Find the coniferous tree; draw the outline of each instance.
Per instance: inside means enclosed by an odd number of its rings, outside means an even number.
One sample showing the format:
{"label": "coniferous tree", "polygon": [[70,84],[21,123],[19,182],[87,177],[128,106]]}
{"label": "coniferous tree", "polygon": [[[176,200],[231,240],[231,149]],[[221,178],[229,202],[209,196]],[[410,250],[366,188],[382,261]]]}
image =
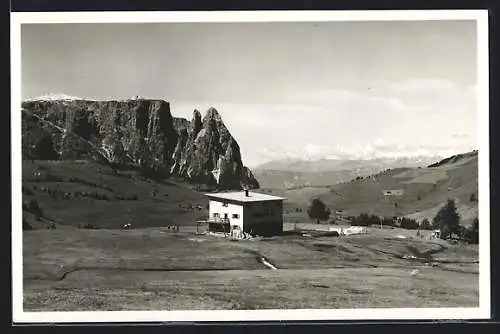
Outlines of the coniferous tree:
{"label": "coniferous tree", "polygon": [[478,244],[479,238],[479,232],[478,221],[478,217],[476,217],[473,221],[473,222],[472,226],[468,229],[466,231],[466,237],[470,243],[474,244]]}
{"label": "coniferous tree", "polygon": [[321,221],[325,221],[329,218],[330,214],[330,211],[323,202],[319,199],[313,199],[311,202],[310,206],[307,211],[309,218],[316,221],[318,223]]}
{"label": "coniferous tree", "polygon": [[439,229],[440,233],[441,239],[445,239],[451,236],[452,233],[458,233],[459,231],[460,215],[458,214],[455,202],[453,199],[448,199],[447,203],[440,209],[436,215],[433,220],[433,226]]}
{"label": "coniferous tree", "polygon": [[430,223],[428,219],[426,217],[421,223],[421,229],[428,230],[430,230],[432,228]]}

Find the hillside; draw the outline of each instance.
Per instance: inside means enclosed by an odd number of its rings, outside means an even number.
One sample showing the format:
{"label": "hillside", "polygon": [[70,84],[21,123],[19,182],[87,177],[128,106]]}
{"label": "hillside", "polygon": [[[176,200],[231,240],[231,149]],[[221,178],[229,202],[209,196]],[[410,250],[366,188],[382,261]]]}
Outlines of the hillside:
{"label": "hillside", "polygon": [[448,158],[424,168],[400,168],[388,170],[375,175],[332,186],[330,190],[317,196],[331,208],[335,210],[344,210],[345,215],[356,215],[363,212],[375,214],[382,216],[408,216],[420,220],[425,218],[432,219],[442,204],[449,198],[455,199],[464,224],[469,224],[478,213],[477,201],[471,201],[471,194],[477,198],[478,184],[478,168],[477,151]]}
{"label": "hillside", "polygon": [[[194,187],[190,188],[183,183],[168,179],[152,179],[143,175],[139,169],[115,170],[106,165],[90,161],[34,161],[24,160],[23,165],[23,218],[34,229],[54,226],[58,229],[68,226],[76,227],[89,224],[97,228],[120,228],[125,224],[131,223],[133,228],[178,225],[193,225],[198,218],[208,215],[207,205],[209,200],[199,191],[209,191],[209,188],[202,189]],[[41,217],[36,218],[29,206],[30,200],[36,200],[43,211]]]}
{"label": "hillside", "polygon": [[239,145],[227,128],[217,110],[210,107],[203,118],[199,110],[194,110],[192,121],[173,117],[170,110],[170,104],[162,100],[134,99],[119,101],[96,101],[66,98],[55,98],[24,101],[22,105],[22,146],[24,159],[43,160],[93,160],[120,166],[136,167],[182,178],[189,182],[215,185],[220,189],[259,188],[258,183],[249,169],[243,165]]}
{"label": "hillside", "polygon": [[259,166],[253,169],[254,174],[262,188],[269,189],[291,189],[303,187],[307,187],[326,186],[348,181],[359,176],[368,176],[389,168],[416,167],[422,167],[436,161],[437,157],[404,157],[400,158],[386,158],[368,159],[364,160],[360,159],[329,159],[311,160],[289,159],[272,161]]}

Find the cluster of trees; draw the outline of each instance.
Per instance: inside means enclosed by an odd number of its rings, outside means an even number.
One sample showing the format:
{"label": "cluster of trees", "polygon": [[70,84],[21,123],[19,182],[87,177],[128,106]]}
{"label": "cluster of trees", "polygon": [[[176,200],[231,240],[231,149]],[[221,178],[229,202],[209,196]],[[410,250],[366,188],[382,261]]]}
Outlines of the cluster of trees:
{"label": "cluster of trees", "polygon": [[372,214],[362,213],[357,216],[350,216],[349,219],[351,225],[358,226],[369,226],[374,225],[378,226],[382,225],[387,226],[396,226],[407,229],[417,229],[421,228],[417,220],[409,218],[403,217],[382,217]]}
{"label": "cluster of trees", "polygon": [[416,230],[420,228],[420,225],[417,220],[408,218],[406,217],[399,217],[397,220],[396,225],[400,227],[405,229]]}
{"label": "cluster of trees", "polygon": [[381,225],[394,226],[394,222],[392,218],[388,218],[386,217],[382,218],[376,215],[370,215],[366,213],[363,213],[357,216],[350,216],[349,219],[350,223],[351,221],[351,225],[358,226],[367,226],[376,225],[380,226]]}
{"label": "cluster of trees", "polygon": [[[376,215],[363,213],[358,216],[352,216],[348,218],[352,225],[361,226],[379,225],[398,226],[405,229],[422,230],[439,229],[441,239],[448,239],[456,235],[461,239],[471,243],[478,243],[479,230],[478,225],[478,217],[475,218],[471,227],[466,228],[460,224],[460,217],[454,199],[448,199],[447,203],[441,208],[430,223],[428,219],[424,219],[421,223],[414,219],[404,217],[382,218]],[[316,198],[312,200],[309,208],[307,211],[309,218],[317,223],[330,219],[330,209],[326,207],[325,203]]]}
{"label": "cluster of trees", "polygon": [[478,243],[479,236],[478,217],[473,220],[473,224],[468,228],[466,228],[460,224],[460,217],[454,200],[449,198],[447,202],[438,212],[431,223],[433,227],[440,230],[440,237],[443,239],[447,239],[455,235],[459,238],[468,242],[476,244]]}

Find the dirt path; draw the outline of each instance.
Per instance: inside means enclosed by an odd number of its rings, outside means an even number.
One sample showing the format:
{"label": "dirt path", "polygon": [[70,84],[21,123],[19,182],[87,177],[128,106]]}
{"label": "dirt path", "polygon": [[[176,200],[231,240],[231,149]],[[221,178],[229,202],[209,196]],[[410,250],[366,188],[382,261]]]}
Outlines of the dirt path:
{"label": "dirt path", "polygon": [[278,268],[274,266],[274,265],[267,261],[268,260],[264,257],[262,257],[260,258],[261,262],[262,263],[267,267],[273,270],[277,270]]}

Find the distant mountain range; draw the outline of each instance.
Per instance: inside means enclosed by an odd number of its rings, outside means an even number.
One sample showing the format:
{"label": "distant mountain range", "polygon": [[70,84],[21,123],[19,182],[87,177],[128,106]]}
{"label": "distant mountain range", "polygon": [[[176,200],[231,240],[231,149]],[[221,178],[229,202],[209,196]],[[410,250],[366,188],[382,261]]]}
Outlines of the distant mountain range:
{"label": "distant mountain range", "polygon": [[290,159],[275,160],[265,163],[254,168],[256,170],[274,170],[311,173],[318,172],[326,172],[348,170],[356,169],[377,168],[385,169],[386,168],[413,167],[424,166],[444,158],[445,157],[437,156],[421,156],[409,157],[387,158],[361,159],[320,159],[316,160]]}
{"label": "distant mountain range", "polygon": [[442,159],[444,157],[434,156],[420,156],[416,157],[384,158],[368,159],[364,160],[360,159],[347,160],[337,159],[326,159],[312,160],[290,159],[276,160],[261,165],[253,169],[254,174],[263,188],[280,189],[291,189],[306,186],[326,186],[348,181],[359,176],[367,176],[387,169],[400,168],[423,167]]}

